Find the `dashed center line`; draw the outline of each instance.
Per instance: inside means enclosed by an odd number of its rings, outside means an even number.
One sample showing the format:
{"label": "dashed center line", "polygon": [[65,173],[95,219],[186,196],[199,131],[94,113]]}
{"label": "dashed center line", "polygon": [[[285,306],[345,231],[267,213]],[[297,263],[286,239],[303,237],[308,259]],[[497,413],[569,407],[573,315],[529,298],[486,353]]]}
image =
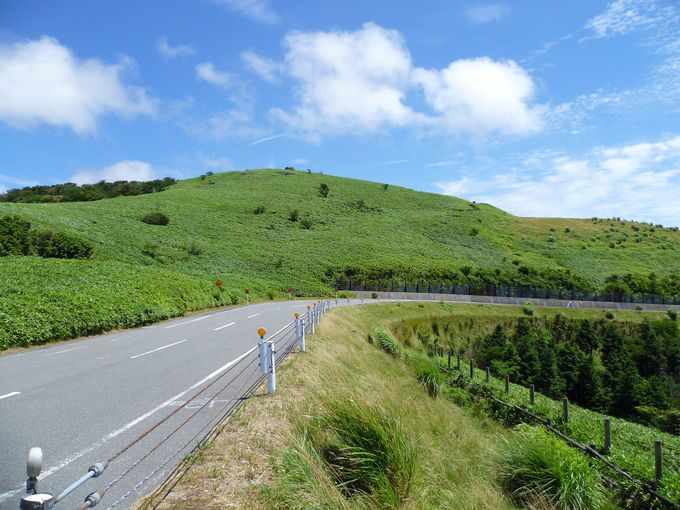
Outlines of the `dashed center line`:
{"label": "dashed center line", "polygon": [[77,350],[84,348],[84,347],[80,346],[82,347],[77,347],[69,349],[67,349],[55,352],[50,352],[52,353],[45,354],[45,356],[50,356],[60,354]]}
{"label": "dashed center line", "polygon": [[227,324],[214,329],[214,331],[218,331],[222,329],[226,328],[235,324],[235,322],[231,322]]}
{"label": "dashed center line", "polygon": [[248,319],[256,317],[260,315],[261,315],[261,313],[258,313],[251,315],[247,317]]}
{"label": "dashed center line", "polygon": [[183,322],[163,327],[165,328],[163,329],[169,329],[191,323],[196,322],[210,317],[213,315],[209,315],[201,317],[198,318]]}
{"label": "dashed center line", "polygon": [[0,400],[3,399],[8,398],[19,394],[22,392],[18,392],[16,391],[4,395],[0,395]]}
{"label": "dashed center line", "polygon": [[133,359],[141,357],[161,350],[166,349],[173,346],[186,342],[188,340],[184,340],[180,341],[160,347],[137,355],[131,356],[130,355],[130,359]]}

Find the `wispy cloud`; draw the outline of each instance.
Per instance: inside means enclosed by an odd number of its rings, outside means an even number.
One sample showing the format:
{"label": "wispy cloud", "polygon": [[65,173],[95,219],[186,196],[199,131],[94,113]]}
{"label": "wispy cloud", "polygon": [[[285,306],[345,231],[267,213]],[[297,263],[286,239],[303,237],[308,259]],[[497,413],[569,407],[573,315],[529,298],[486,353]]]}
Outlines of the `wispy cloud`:
{"label": "wispy cloud", "polygon": [[440,161],[427,164],[426,167],[430,168],[449,167],[454,166],[460,163],[459,161],[453,160],[442,160],[444,161]]}
{"label": "wispy cloud", "polygon": [[196,66],[197,77],[202,80],[224,89],[229,89],[233,83],[233,78],[231,74],[225,71],[218,71],[211,62],[205,62]]}
{"label": "wispy cloud", "polygon": [[248,144],[251,146],[257,145],[259,144],[277,139],[282,137],[285,136],[285,133],[281,133],[283,134],[279,134],[271,136],[258,139]]}
{"label": "wispy cloud", "polygon": [[272,83],[277,81],[284,70],[284,66],[280,63],[276,61],[259,55],[252,51],[249,50],[242,52],[241,57],[244,62],[248,67],[250,69],[263,79]]}
{"label": "wispy cloud", "polygon": [[388,166],[404,164],[414,161],[411,159],[399,159],[397,160],[391,160],[375,163],[367,166],[364,168],[372,168]]}
{"label": "wispy cloud", "polygon": [[196,52],[193,47],[186,45],[171,46],[166,36],[161,36],[155,44],[156,49],[164,58],[169,59],[194,55]]}
{"label": "wispy cloud", "polygon": [[535,153],[510,170],[487,177],[467,175],[452,181],[436,183],[437,188],[444,193],[493,204],[515,214],[524,216],[605,217],[617,216],[677,225],[680,217],[680,203],[676,197],[680,184],[680,135],[658,141],[615,147],[599,147],[579,157]]}
{"label": "wispy cloud", "polygon": [[217,3],[224,6],[230,10],[254,21],[263,24],[273,25],[280,22],[280,16],[271,8],[269,0],[212,0]]}
{"label": "wispy cloud", "polygon": [[465,16],[471,21],[477,24],[486,24],[497,21],[504,17],[510,10],[508,6],[501,4],[477,4],[467,6],[464,10]]}
{"label": "wispy cloud", "polygon": [[659,4],[654,0],[617,0],[608,4],[604,11],[587,21],[585,28],[589,30],[591,38],[602,38],[623,35],[637,30],[655,25],[663,21],[662,14]]}

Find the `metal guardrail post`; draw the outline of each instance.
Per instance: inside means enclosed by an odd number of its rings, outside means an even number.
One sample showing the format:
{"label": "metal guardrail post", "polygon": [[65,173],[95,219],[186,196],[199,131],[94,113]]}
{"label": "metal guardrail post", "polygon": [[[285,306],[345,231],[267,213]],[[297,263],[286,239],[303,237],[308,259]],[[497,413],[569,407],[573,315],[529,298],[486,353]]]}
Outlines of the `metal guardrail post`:
{"label": "metal guardrail post", "polygon": [[273,394],[276,389],[276,361],[275,357],[276,349],[274,341],[268,341],[264,343],[267,345],[267,352],[269,368],[267,375],[268,387],[268,393]]}

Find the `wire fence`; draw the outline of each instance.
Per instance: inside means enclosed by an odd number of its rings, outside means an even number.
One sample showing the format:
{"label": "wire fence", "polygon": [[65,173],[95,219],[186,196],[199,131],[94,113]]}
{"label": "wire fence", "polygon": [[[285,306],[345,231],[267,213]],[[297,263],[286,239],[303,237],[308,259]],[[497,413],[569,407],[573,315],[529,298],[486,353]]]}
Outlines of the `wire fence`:
{"label": "wire fence", "polygon": [[[540,415],[535,406],[536,395],[533,384],[523,385],[511,381],[508,375],[504,376],[503,389],[500,394],[494,387],[490,367],[485,367],[481,384],[477,382],[479,370],[472,359],[466,361],[458,354],[454,365],[452,351],[445,352],[443,347],[430,344],[426,347],[430,357],[445,358],[443,363],[437,362],[441,371],[457,377],[458,385],[465,388],[474,396],[488,399],[499,405],[517,412],[526,421],[538,422],[555,435],[559,437],[573,447],[603,464],[612,476],[603,475],[604,480],[611,486],[626,490],[632,485],[640,489],[656,499],[662,508],[680,509],[680,502],[670,499],[658,491],[663,481],[664,449],[670,456],[670,468],[675,475],[679,467],[677,464],[679,452],[670,449],[657,440],[653,446],[655,473],[654,479],[650,481],[641,480],[606,457],[612,452],[612,438],[611,421],[608,417],[603,420],[603,434],[604,442],[600,452],[594,443],[585,444],[568,435],[570,419],[570,401],[565,397],[562,402],[562,414],[553,418]],[[530,408],[507,400],[502,397],[510,395],[512,385],[524,388]],[[614,476],[623,479],[623,483],[615,481]],[[650,458],[653,445],[649,444]]]}
{"label": "wire fence", "polygon": [[[124,502],[141,487],[186,452],[190,454],[175,466],[166,480],[152,495],[151,502],[158,498],[158,491],[162,491],[161,500],[167,497],[195,452],[216,436],[225,420],[267,380],[268,391],[272,393],[275,386],[275,370],[289,355],[297,350],[304,351],[305,336],[314,334],[316,326],[326,312],[335,306],[340,306],[339,302],[323,301],[307,307],[307,311],[301,316],[295,313],[295,319],[267,338],[263,332],[260,343],[243,354],[232,364],[208,383],[201,386],[186,400],[187,406],[182,402],[154,423],[118,449],[105,461],[89,468],[86,474],[56,497],[37,491],[37,473],[31,473],[31,462],[29,456],[29,479],[19,508],[49,509],[91,478],[96,478],[110,468],[118,471],[109,482],[98,490],[89,494],[78,510],[95,507],[115,487],[126,480],[150,458],[166,453],[161,462],[149,461],[151,470],[130,489],[108,504],[108,509],[114,509]],[[179,448],[169,441],[181,437]],[[190,413],[184,417],[183,412],[189,409]]]}
{"label": "wire fence", "polygon": [[680,295],[673,296],[645,294],[630,294],[619,292],[584,292],[576,290],[543,288],[528,286],[506,286],[486,284],[455,284],[448,282],[414,281],[390,279],[386,280],[359,280],[349,278],[336,280],[336,290],[341,291],[390,292],[465,295],[486,296],[526,299],[556,299],[561,300],[665,305],[680,305]]}

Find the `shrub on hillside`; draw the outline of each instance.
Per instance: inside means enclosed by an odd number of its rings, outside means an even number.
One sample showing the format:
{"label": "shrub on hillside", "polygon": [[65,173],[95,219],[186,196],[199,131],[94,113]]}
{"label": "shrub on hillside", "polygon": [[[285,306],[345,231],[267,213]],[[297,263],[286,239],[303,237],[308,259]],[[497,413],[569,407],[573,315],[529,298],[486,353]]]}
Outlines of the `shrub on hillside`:
{"label": "shrub on hillside", "polygon": [[301,221],[300,223],[303,228],[309,230],[312,228],[313,224],[312,220],[306,218],[302,220]]}
{"label": "shrub on hillside", "polygon": [[291,211],[289,215],[289,221],[293,222],[297,222],[299,218],[299,210],[296,209],[296,210]]}
{"label": "shrub on hillside", "polygon": [[674,321],[678,319],[678,314],[677,310],[671,309],[670,308],[667,312],[668,317],[672,320],[674,320]]}
{"label": "shrub on hillside", "polygon": [[79,237],[62,232],[44,231],[32,229],[30,223],[15,216],[6,216],[0,220],[0,256],[15,255],[36,255],[47,258],[61,258],[65,259],[90,258],[94,247],[87,241]]}
{"label": "shrub on hillside", "polygon": [[319,187],[319,196],[327,199],[330,189],[328,185],[324,183],[321,183]]}
{"label": "shrub on hillside", "polygon": [[168,225],[170,221],[169,217],[165,214],[161,212],[152,212],[154,213],[149,213],[142,217],[142,221],[150,225],[157,225],[164,226]]}
{"label": "shrub on hillside", "polygon": [[559,510],[594,510],[604,508],[606,504],[605,492],[599,474],[590,465],[587,458],[580,452],[568,446],[561,440],[541,428],[521,425],[515,436],[506,442],[498,460],[501,482],[514,501],[532,508],[551,508]]}
{"label": "shrub on hillside", "polygon": [[253,212],[257,215],[262,214],[266,212],[266,208],[264,205],[260,205],[256,207]]}

